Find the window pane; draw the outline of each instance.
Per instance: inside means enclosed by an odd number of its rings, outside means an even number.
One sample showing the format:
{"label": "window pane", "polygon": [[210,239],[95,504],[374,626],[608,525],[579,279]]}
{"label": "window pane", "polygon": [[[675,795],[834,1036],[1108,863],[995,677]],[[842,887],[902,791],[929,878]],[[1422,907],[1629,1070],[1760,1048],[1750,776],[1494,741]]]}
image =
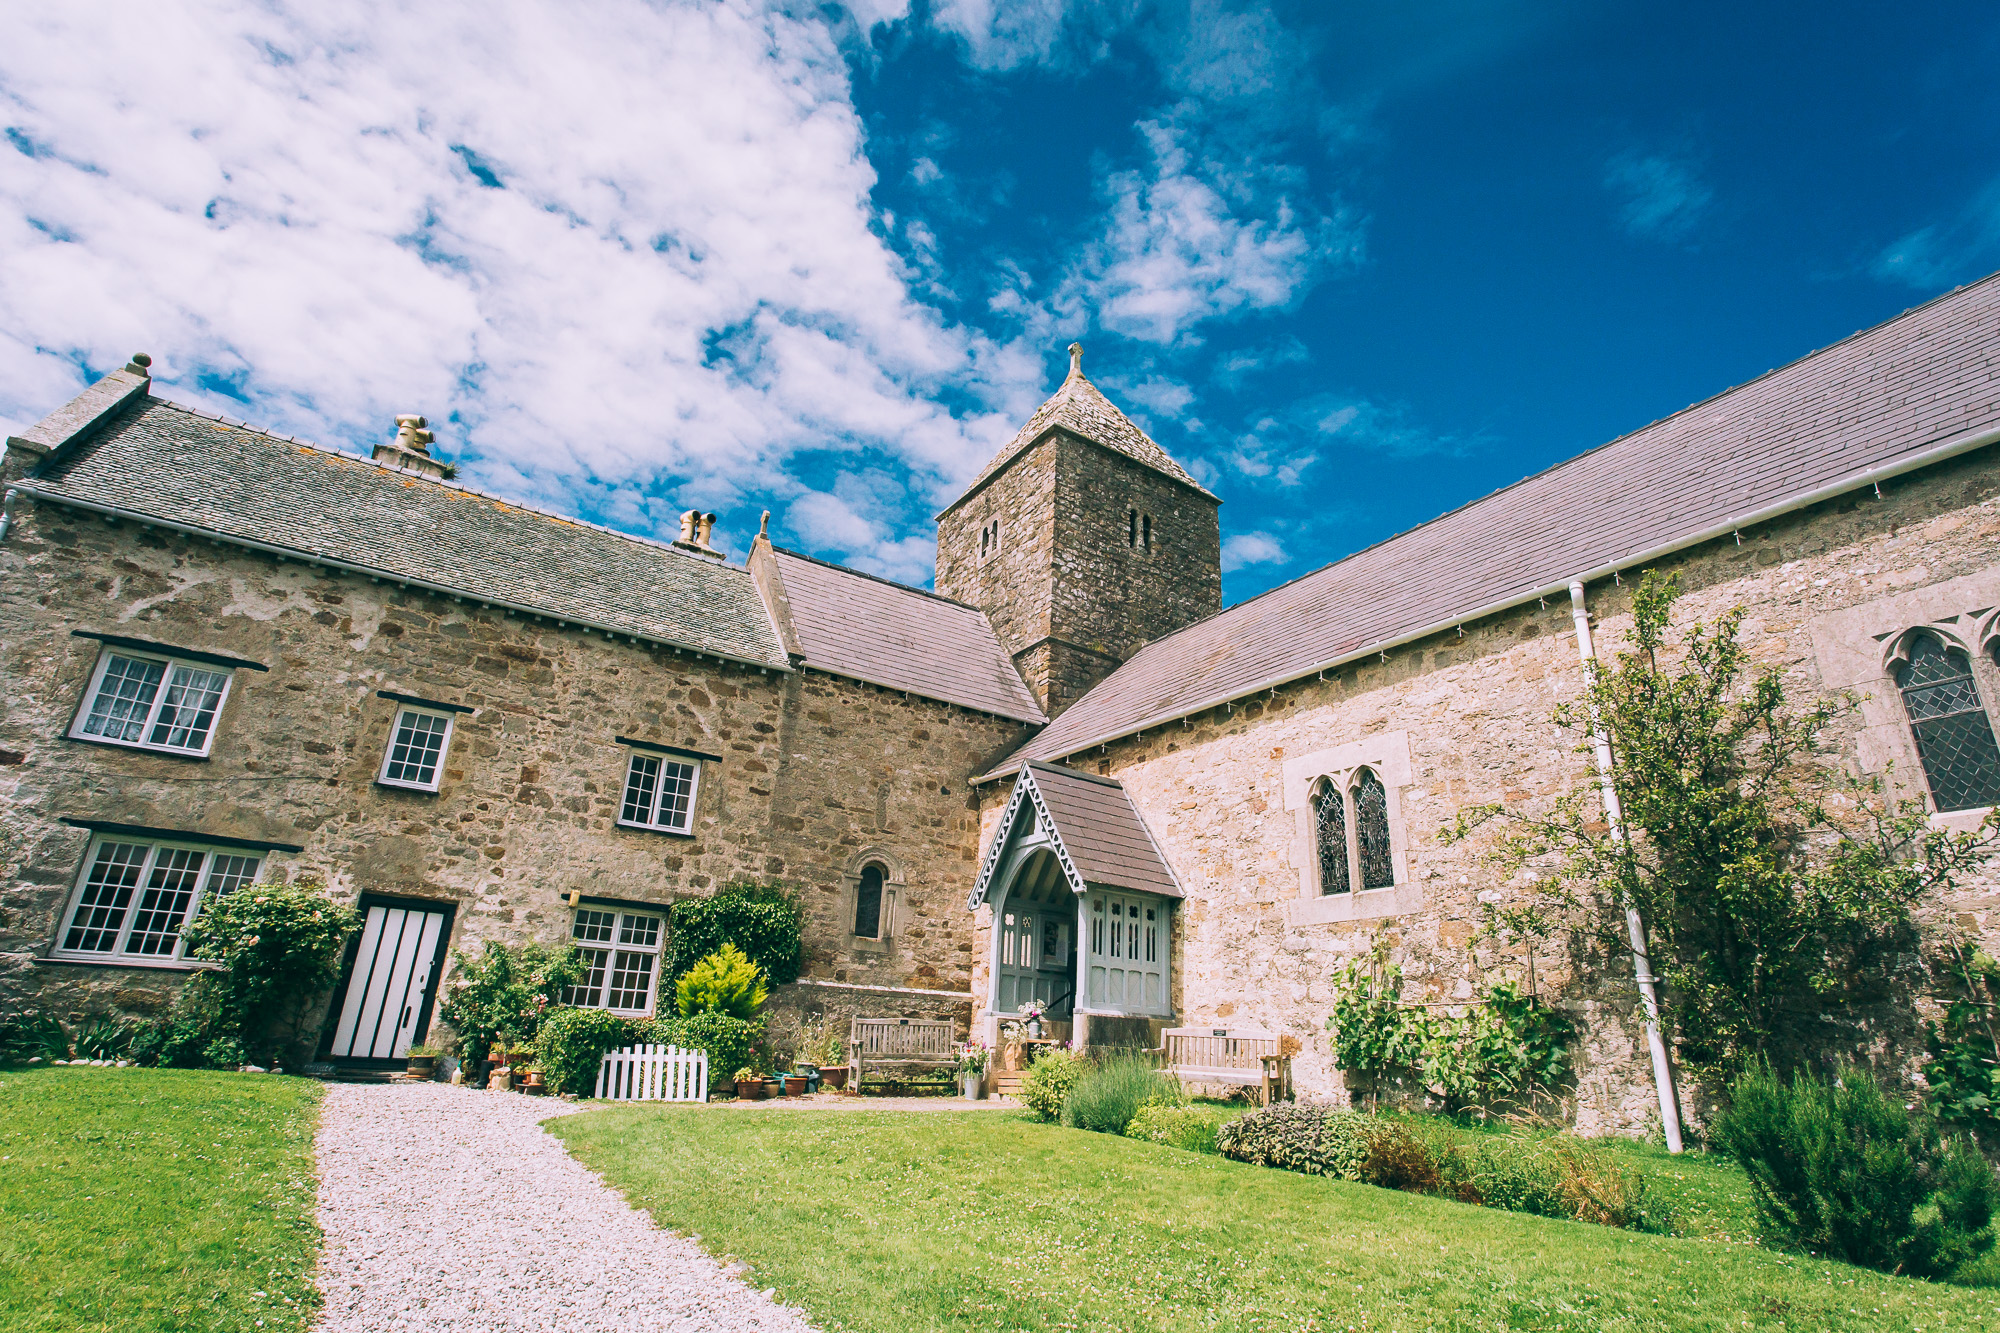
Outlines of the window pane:
{"label": "window pane", "polygon": [[445,717],[405,710],[399,717],[388,763],[383,774],[387,781],[434,787],[448,722]]}
{"label": "window pane", "polygon": [[652,823],[660,760],[647,756],[633,755],[630,763],[621,816],[627,822],[642,824]]}
{"label": "window pane", "polygon": [[63,946],[67,950],[109,952],[115,947],[116,939],[127,912],[134,888],[138,883],[149,847],[143,844],[105,843],[101,844],[90,869]]}
{"label": "window pane", "polygon": [[145,725],[165,670],[165,663],[115,656],[109,660],[83,729],[84,733],[121,741],[136,742],[143,738]]}
{"label": "window pane", "polygon": [[178,942],[179,932],[192,904],[207,854],[194,849],[163,848],[157,853],[125,946],[125,953],[152,956],[171,956]]}
{"label": "window pane", "polygon": [[621,944],[646,948],[657,948],[661,918],[641,915],[628,915],[623,918],[619,939]]}
{"label": "window pane", "polygon": [[158,716],[149,739],[151,744],[198,751],[205,745],[228,677],[227,673],[174,666]]}
{"label": "window pane", "polygon": [[620,950],[616,954],[616,962],[611,975],[605,1002],[607,1008],[626,1010],[643,1010],[650,1004],[652,976],[655,954]]}
{"label": "window pane", "polygon": [[[602,991],[609,951],[585,948],[579,950],[584,967],[577,983],[564,989],[563,1003],[578,1007],[603,1007]],[[578,914],[585,915],[608,915],[608,914]]]}
{"label": "window pane", "polygon": [[1345,893],[1351,890],[1348,856],[1345,803],[1342,793],[1331,782],[1322,782],[1314,799],[1316,839],[1321,895]]}
{"label": "window pane", "polygon": [[579,910],[576,914],[573,926],[573,939],[584,942],[602,943],[611,941],[617,914],[610,912]]}
{"label": "window pane", "polygon": [[1354,793],[1360,864],[1363,890],[1394,886],[1394,872],[1386,804],[1386,789],[1372,770],[1362,769]]}
{"label": "window pane", "polygon": [[[858,937],[879,938],[881,903],[884,877],[882,867],[871,864],[863,868],[859,877],[853,933]],[[1004,947],[1008,955],[1007,961],[1011,962],[1014,955],[1011,939]]]}
{"label": "window pane", "polygon": [[205,902],[233,892],[255,879],[260,862],[260,857],[215,855],[211,859],[204,895]]}
{"label": "window pane", "polygon": [[661,785],[657,822],[659,826],[682,830],[689,826],[696,770],[693,764],[666,762],[661,765]]}
{"label": "window pane", "polygon": [[2000,804],[2000,751],[1970,671],[1969,659],[1932,633],[1918,634],[1911,644],[1910,659],[1896,674],[1921,761],[1937,810],[1950,811]]}

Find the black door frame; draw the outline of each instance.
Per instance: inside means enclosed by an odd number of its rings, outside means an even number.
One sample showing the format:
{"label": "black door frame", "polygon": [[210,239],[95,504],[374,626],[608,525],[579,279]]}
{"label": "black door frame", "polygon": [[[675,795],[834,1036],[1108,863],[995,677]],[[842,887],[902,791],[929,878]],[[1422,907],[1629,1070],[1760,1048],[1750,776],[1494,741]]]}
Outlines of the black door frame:
{"label": "black door frame", "polygon": [[401,1059],[370,1057],[331,1057],[331,1048],[345,1000],[352,983],[369,908],[377,906],[443,913],[444,917],[415,1028],[419,1042],[427,1037],[435,1000],[450,947],[457,902],[370,892],[360,895],[355,908],[363,917],[364,929],[356,932],[346,948],[342,977],[334,993],[319,1044],[318,1060],[356,1069],[401,1069],[407,1062]]}

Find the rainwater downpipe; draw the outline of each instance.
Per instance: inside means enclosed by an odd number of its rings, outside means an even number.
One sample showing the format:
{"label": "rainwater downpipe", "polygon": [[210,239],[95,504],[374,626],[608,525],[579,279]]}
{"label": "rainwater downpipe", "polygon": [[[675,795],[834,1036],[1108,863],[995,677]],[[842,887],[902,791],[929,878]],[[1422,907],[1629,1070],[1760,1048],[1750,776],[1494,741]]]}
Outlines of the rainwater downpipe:
{"label": "rainwater downpipe", "polygon": [[[1660,1114],[1668,1150],[1675,1155],[1683,1151],[1680,1118],[1668,1055],[1662,1035],[1655,978],[1650,964],[1645,923],[1636,905],[1627,897],[1625,909],[1636,982],[1644,1007],[1646,1039],[1651,1058]],[[1600,795],[1611,838],[1625,840],[1622,810],[1613,779],[1613,754],[1593,693],[1588,695],[1591,741],[1599,779]],[[1582,580],[1573,580],[1569,587],[1578,649],[1585,670],[1587,686],[1595,686],[1598,671]]]}
{"label": "rainwater downpipe", "polygon": [[4,497],[0,497],[0,542],[4,542],[11,527],[13,503],[17,496],[17,491],[9,486],[4,493]]}

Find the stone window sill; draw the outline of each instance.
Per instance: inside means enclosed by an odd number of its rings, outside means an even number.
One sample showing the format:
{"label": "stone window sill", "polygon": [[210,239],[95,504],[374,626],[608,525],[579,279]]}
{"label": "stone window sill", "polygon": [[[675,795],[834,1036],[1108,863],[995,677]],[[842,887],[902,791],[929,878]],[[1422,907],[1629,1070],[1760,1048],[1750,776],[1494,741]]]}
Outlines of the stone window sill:
{"label": "stone window sill", "polygon": [[1384,918],[1420,910],[1423,904],[1423,888],[1418,882],[1407,882],[1389,888],[1290,900],[1286,906],[1287,924],[1298,926]]}
{"label": "stone window sill", "polygon": [[141,971],[190,972],[205,970],[222,970],[222,964],[195,960],[154,960],[138,961],[119,958],[56,956],[34,956],[30,961],[37,966],[70,966]]}

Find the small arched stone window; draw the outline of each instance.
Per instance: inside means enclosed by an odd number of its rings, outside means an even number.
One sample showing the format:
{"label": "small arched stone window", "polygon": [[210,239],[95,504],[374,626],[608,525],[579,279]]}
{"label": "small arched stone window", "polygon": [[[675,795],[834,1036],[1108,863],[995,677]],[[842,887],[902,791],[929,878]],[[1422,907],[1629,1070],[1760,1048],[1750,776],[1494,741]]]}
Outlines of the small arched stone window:
{"label": "small arched stone window", "polygon": [[1345,794],[1331,781],[1321,780],[1313,797],[1316,848],[1318,860],[1320,893],[1326,895],[1351,892]]}
{"label": "small arched stone window", "polygon": [[1361,886],[1363,890],[1391,887],[1395,881],[1388,813],[1386,788],[1373,769],[1365,767],[1359,770],[1353,788]]}
{"label": "small arched stone window", "polygon": [[853,935],[867,939],[880,938],[885,869],[878,863],[871,862],[861,869],[856,887]]}
{"label": "small arched stone window", "polygon": [[1989,718],[1982,704],[1967,655],[1930,631],[1919,631],[1909,641],[1907,660],[1897,667],[1895,676],[1936,810],[1943,812],[2000,805],[2000,753]]}

